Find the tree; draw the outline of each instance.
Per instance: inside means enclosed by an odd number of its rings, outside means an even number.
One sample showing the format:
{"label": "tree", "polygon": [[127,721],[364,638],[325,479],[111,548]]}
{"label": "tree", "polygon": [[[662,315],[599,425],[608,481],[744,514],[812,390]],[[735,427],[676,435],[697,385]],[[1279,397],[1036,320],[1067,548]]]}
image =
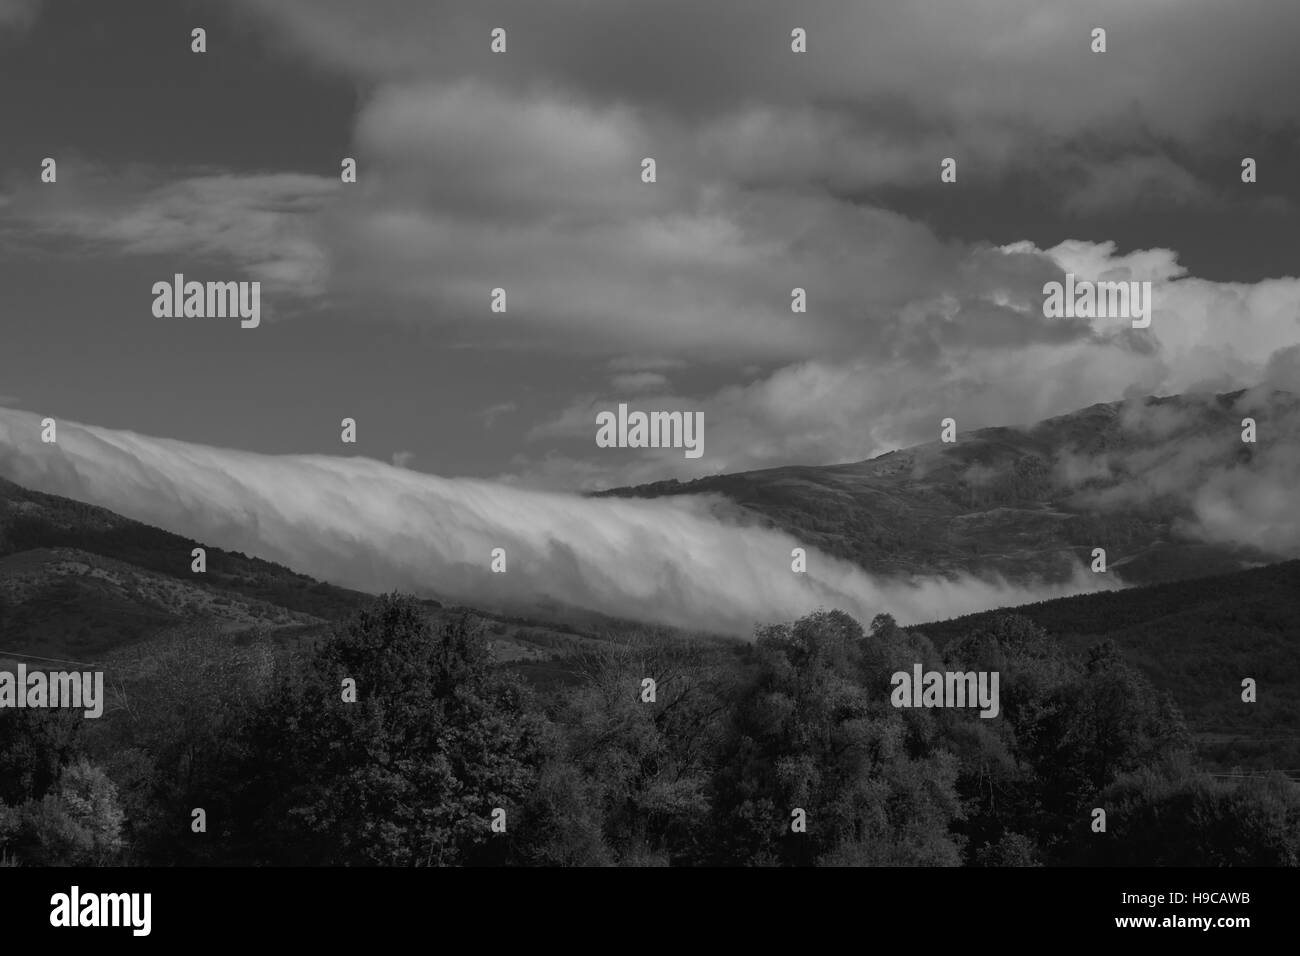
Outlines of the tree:
{"label": "tree", "polygon": [[116,787],[104,772],[83,758],[63,768],[55,787],[39,799],[30,799],[4,815],[8,819],[0,819],[0,842],[8,841],[16,858],[27,866],[100,866],[112,863],[122,847],[123,812],[119,804]]}
{"label": "tree", "polygon": [[1300,791],[1282,774],[1229,780],[1194,772],[1185,757],[1175,756],[1160,763],[1121,775],[1098,798],[1098,804],[1107,808],[1107,833],[1095,834],[1082,822],[1072,828],[1072,841],[1067,861],[1073,864],[1117,866],[1300,866]]}
{"label": "tree", "polygon": [[[851,865],[956,865],[959,850],[948,834],[949,823],[961,813],[954,787],[957,765],[951,754],[937,753],[913,760],[906,751],[906,724],[888,702],[887,683],[873,695],[858,680],[864,669],[865,637],[856,620],[840,611],[816,612],[792,624],[762,628],[755,646],[753,675],[740,687],[714,786],[715,831],[719,834],[719,862],[770,865],[846,864]],[[800,809],[807,824],[803,833],[794,827]],[[889,626],[878,617],[878,631]]]}
{"label": "tree", "polygon": [[1042,806],[1047,815],[1044,825],[1055,833],[1063,832],[1065,822],[1077,819],[1080,810],[1093,806],[1096,795],[1122,774],[1156,762],[1165,755],[1186,750],[1189,744],[1181,716],[1164,693],[1157,692],[1147,679],[1123,661],[1112,643],[1092,648],[1087,664],[1073,678],[1051,689],[1031,717],[1023,717],[1017,727],[1020,755],[1030,763],[1039,781]]}
{"label": "tree", "polygon": [[657,632],[638,632],[585,655],[580,664],[584,682],[566,696],[556,715],[566,728],[565,757],[585,782],[592,815],[599,820],[604,844],[621,861],[691,863],[701,858],[708,835],[708,782],[725,702],[718,668],[698,643],[675,641]]}
{"label": "tree", "polygon": [[0,800],[11,804],[42,797],[57,780],[63,766],[72,761],[82,752],[84,719],[79,712],[63,709],[45,708],[27,709],[0,709]]}
{"label": "tree", "polygon": [[[300,677],[289,681],[257,718],[245,779],[251,782],[240,798],[247,841],[274,833],[264,851],[276,863],[318,864],[449,865],[503,861],[510,849],[509,820],[536,784],[544,753],[545,724],[518,681],[492,673],[482,644],[465,616],[447,618],[435,632],[423,606],[414,598],[388,594],[363,611],[319,648]],[[493,835],[489,824],[495,809],[506,810],[507,834]],[[344,700],[344,680],[355,681],[355,703]]]}
{"label": "tree", "polygon": [[[134,848],[153,864],[186,865],[232,862],[230,821],[246,748],[248,724],[273,687],[277,662],[267,642],[233,643],[228,635],[199,627],[190,627],[149,643],[136,654],[119,658],[114,668],[119,704],[106,726],[110,741],[103,760],[121,785]],[[194,839],[191,812],[201,806],[212,824],[214,838]]]}

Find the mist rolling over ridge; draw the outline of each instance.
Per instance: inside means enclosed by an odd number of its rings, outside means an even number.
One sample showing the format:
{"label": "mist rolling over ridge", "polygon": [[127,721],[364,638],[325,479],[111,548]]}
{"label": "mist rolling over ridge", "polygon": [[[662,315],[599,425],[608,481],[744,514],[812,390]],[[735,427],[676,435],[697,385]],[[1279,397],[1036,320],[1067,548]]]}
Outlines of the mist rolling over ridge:
{"label": "mist rolling over ridge", "polygon": [[[39,416],[0,409],[0,474],[26,487],[83,500],[224,548],[255,554],[334,583],[374,592],[400,589],[493,606],[525,606],[529,600],[550,599],[603,612],[682,627],[748,636],[762,620],[794,618],[820,607],[837,607],[866,619],[885,609],[904,622],[915,622],[1094,589],[1111,584],[1082,572],[1068,581],[1033,586],[961,575],[904,580],[875,577],[847,561],[810,551],[807,574],[792,572],[792,549],[808,546],[787,533],[719,519],[709,496],[657,501],[586,498],[464,479],[442,479],[359,457],[273,456],[213,448],[60,421],[57,445],[41,445]],[[494,575],[489,568],[493,548],[505,548],[507,572]]]}

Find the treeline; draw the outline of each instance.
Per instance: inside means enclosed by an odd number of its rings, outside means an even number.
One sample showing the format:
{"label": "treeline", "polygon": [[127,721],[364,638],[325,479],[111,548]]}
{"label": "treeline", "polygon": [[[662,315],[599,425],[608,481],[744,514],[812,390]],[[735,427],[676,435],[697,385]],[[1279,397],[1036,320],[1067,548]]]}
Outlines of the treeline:
{"label": "treeline", "polygon": [[[1020,607],[1016,612],[1050,633],[1068,649],[1083,654],[1090,645],[1110,641],[1120,649],[1127,661],[1173,697],[1197,742],[1198,762],[1217,771],[1278,769],[1300,770],[1300,606],[1300,561],[1290,561],[1227,575],[1063,598]],[[924,627],[937,646],[944,647],[968,633],[990,626],[999,613],[983,612]],[[1259,685],[1256,703],[1243,704],[1241,681],[1249,677]]]}
{"label": "treeline", "polygon": [[[167,644],[116,684],[113,710],[98,722],[60,711],[0,710],[0,859],[10,864],[307,865],[1296,865],[1300,860],[1300,788],[1280,777],[1220,782],[1192,769],[1187,734],[1177,709],[1105,643],[1076,658],[1024,617],[997,615],[938,651],[924,636],[879,615],[868,628],[837,611],[763,629],[754,643],[736,651],[636,635],[574,660],[575,680],[543,695],[491,661],[467,617],[433,621],[417,600],[387,595],[320,643],[288,651],[262,643],[235,646],[215,635],[196,635]],[[1001,716],[982,720],[976,710],[893,708],[889,677],[918,663],[926,669],[998,671]]]}

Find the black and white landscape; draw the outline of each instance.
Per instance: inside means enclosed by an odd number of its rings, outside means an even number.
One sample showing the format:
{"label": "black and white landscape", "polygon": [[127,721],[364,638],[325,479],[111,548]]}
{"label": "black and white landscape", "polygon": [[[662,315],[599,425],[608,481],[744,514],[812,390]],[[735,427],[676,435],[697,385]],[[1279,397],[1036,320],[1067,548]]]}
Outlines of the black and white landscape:
{"label": "black and white landscape", "polygon": [[306,0],[0,0],[0,866],[566,866],[1275,867],[1300,865],[1300,269],[1300,6],[1290,0],[805,2]]}

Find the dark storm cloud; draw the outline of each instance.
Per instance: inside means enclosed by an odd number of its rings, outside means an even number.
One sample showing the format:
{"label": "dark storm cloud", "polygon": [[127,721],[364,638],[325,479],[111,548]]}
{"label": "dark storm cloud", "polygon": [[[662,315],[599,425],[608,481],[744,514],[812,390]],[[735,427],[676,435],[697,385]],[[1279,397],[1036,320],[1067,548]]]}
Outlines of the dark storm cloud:
{"label": "dark storm cloud", "polygon": [[[1217,119],[1246,109],[1264,121],[1290,121],[1296,99],[1290,41],[1300,27],[1300,9],[1286,0],[1251,0],[1229,6],[1210,0],[1138,4],[1118,0],[1078,3],[1048,0],[1028,11],[1020,0],[938,0],[925,4],[828,0],[757,4],[736,0],[699,4],[687,0],[583,2],[427,2],[423,0],[378,0],[361,7],[343,0],[248,0],[248,5],[282,30],[286,42],[320,62],[380,82],[423,76],[444,79],[488,69],[519,85],[546,78],[612,101],[646,102],[679,111],[726,110],[747,102],[858,104],[902,99],[936,126],[964,118],[975,127],[994,117],[1025,129],[1036,125],[1057,135],[1096,123],[1145,124],[1176,135],[1196,135]],[[487,31],[502,25],[514,36],[507,60],[488,66]],[[1102,60],[1088,50],[1089,32],[1100,25],[1110,34],[1110,51]],[[808,29],[810,55],[787,57],[791,29]]]}

